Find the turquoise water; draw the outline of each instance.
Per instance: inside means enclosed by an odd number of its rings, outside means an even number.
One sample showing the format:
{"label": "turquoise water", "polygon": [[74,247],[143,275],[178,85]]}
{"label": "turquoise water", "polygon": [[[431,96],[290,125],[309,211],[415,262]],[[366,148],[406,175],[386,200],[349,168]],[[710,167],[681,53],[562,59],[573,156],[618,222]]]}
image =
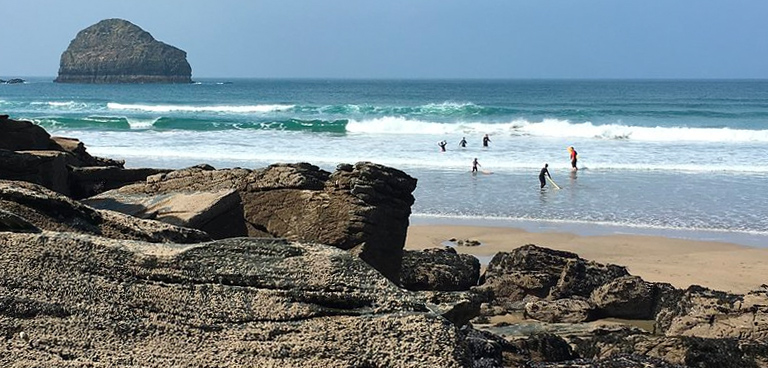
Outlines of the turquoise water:
{"label": "turquoise water", "polygon": [[[509,224],[546,231],[561,229],[600,229],[604,232],[657,233],[693,238],[725,240],[768,246],[768,211],[763,204],[768,182],[768,81],[395,81],[291,80],[203,80],[193,85],[63,85],[51,83],[51,78],[31,78],[25,85],[0,85],[0,113],[35,121],[55,135],[79,137],[93,154],[126,160],[130,167],[149,166],[177,168],[204,162],[219,167],[261,167],[274,162],[308,161],[330,170],[338,163],[367,160],[397,167],[418,178],[414,221],[477,221]],[[539,190],[537,174],[545,161],[562,190]],[[570,173],[567,146],[577,147],[582,171]],[[475,156],[490,175],[473,176],[468,172]],[[448,140],[448,152],[438,152],[437,141]],[[491,136],[490,148],[480,147],[483,134]],[[457,146],[462,136],[470,142],[464,150]]]}

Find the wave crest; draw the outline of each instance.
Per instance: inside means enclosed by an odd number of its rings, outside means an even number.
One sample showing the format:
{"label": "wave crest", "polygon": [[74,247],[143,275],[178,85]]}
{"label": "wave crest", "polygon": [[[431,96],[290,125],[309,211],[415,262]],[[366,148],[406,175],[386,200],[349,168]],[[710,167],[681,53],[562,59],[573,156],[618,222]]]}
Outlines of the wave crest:
{"label": "wave crest", "polygon": [[206,106],[184,105],[154,105],[132,104],[125,104],[109,102],[107,108],[113,110],[125,110],[155,112],[202,112],[225,113],[264,113],[286,111],[294,108],[294,105],[266,104],[262,105],[216,105]]}

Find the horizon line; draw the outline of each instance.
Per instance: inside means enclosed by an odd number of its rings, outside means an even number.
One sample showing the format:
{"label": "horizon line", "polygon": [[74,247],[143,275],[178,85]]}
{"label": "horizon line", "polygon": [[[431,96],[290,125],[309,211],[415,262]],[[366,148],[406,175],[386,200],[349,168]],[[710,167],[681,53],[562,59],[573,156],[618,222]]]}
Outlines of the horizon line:
{"label": "horizon line", "polygon": [[[347,81],[768,81],[768,77],[719,77],[715,78],[703,77],[288,77],[284,76],[274,77],[260,76],[256,77],[252,76],[201,76],[192,78],[194,83],[196,78],[205,80],[216,79],[269,80],[324,80]],[[5,78],[32,78],[37,79],[50,78],[52,83],[56,76],[38,76],[9,76]]]}

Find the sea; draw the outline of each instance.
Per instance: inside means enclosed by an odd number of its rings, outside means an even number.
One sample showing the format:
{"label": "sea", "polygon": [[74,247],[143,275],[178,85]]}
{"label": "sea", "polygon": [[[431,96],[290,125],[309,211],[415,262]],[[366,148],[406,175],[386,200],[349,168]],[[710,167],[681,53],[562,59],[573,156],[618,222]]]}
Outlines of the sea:
{"label": "sea", "polygon": [[[28,78],[25,84],[0,85],[0,113],[35,122],[55,135],[79,138],[93,155],[125,160],[127,167],[181,168],[206,162],[217,168],[260,168],[276,162],[309,162],[331,172],[338,164],[369,161],[398,168],[418,179],[411,223],[506,226],[541,232],[570,232],[583,235],[634,234],[729,242],[753,246],[768,247],[768,80],[450,80],[200,79],[189,85],[97,85],[55,84],[51,78]],[[538,175],[545,162],[559,189],[539,187]],[[577,149],[580,170],[571,172],[568,147]],[[479,174],[470,173],[474,158],[481,164]],[[442,152],[436,143],[447,140],[447,150]],[[491,139],[488,148],[481,145],[485,134]],[[469,142],[464,149],[458,145],[463,137]]]}

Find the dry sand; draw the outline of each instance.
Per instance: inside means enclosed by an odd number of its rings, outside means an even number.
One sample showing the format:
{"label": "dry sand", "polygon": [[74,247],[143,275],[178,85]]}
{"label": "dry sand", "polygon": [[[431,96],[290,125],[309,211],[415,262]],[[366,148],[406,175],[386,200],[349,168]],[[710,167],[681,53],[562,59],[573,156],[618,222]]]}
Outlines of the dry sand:
{"label": "dry sand", "polygon": [[737,293],[745,293],[763,284],[768,284],[768,248],[756,248],[726,243],[698,241],[651,236],[629,235],[581,236],[565,233],[533,233],[514,228],[442,225],[410,225],[405,247],[412,250],[444,246],[449,238],[479,240],[483,245],[476,247],[457,247],[458,252],[476,255],[486,264],[496,252],[509,251],[517,247],[527,244],[574,252],[583,258],[603,263],[611,263],[626,266],[630,273],[652,282],[668,282],[681,289],[696,284],[719,290]]}

